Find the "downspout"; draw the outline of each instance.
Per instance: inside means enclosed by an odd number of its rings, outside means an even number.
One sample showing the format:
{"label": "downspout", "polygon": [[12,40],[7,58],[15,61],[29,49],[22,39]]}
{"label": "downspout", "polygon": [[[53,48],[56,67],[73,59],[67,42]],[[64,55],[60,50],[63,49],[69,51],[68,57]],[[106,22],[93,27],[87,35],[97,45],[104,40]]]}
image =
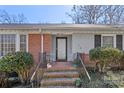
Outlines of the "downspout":
{"label": "downspout", "polygon": [[42,29],[40,27],[41,39],[41,62],[43,61],[43,57],[44,47],[43,43],[44,45],[44,43],[43,39],[44,41]]}
{"label": "downspout", "polygon": [[40,29],[41,31],[41,53],[43,53],[44,52],[43,47],[44,47],[43,42],[44,44],[43,39],[43,34],[42,29]]}

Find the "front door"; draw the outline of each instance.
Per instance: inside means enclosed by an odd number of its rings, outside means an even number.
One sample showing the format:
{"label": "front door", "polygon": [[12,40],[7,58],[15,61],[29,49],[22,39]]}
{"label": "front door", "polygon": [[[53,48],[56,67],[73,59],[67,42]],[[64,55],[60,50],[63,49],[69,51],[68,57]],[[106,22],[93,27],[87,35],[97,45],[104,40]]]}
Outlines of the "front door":
{"label": "front door", "polygon": [[56,57],[57,61],[66,61],[67,59],[67,38],[65,37],[57,37],[56,40]]}

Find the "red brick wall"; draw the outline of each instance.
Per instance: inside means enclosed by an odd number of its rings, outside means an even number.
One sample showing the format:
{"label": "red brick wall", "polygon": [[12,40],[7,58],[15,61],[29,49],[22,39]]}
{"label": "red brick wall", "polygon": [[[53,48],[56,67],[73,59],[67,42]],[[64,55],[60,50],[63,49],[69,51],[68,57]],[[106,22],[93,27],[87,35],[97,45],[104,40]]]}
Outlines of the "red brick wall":
{"label": "red brick wall", "polygon": [[86,64],[90,63],[89,54],[82,53],[81,55],[84,62]]}
{"label": "red brick wall", "polygon": [[37,64],[39,61],[39,53],[41,50],[41,34],[29,34],[28,39],[28,46],[29,52],[33,55],[34,59],[34,60]]}
{"label": "red brick wall", "polygon": [[52,44],[52,36],[49,34],[44,34],[44,39],[43,37],[44,42],[43,40],[44,47],[43,51],[47,53],[50,53],[51,52]]}
{"label": "red brick wall", "polygon": [[82,53],[81,56],[85,65],[88,67],[95,67],[95,65],[96,63],[92,61],[90,61],[89,54]]}

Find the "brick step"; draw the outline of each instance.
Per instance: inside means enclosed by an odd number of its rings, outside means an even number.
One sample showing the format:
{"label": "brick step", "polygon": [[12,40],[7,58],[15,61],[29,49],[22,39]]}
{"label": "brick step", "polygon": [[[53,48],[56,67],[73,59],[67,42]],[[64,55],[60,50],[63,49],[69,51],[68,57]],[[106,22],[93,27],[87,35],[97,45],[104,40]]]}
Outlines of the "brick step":
{"label": "brick step", "polygon": [[62,67],[64,68],[61,67],[59,68],[50,68],[45,71],[48,72],[55,72],[68,71],[77,71],[77,69],[72,67],[66,68],[68,67]]}
{"label": "brick step", "polygon": [[44,76],[42,77],[47,78],[78,78],[79,77],[79,73],[76,71],[72,71],[74,72],[69,71],[63,72],[64,71],[60,72],[48,72],[44,73]]}
{"label": "brick step", "polygon": [[57,67],[53,68],[50,68],[46,69],[41,82],[41,87],[52,88],[72,88],[73,87],[74,89],[75,85],[75,82],[78,78],[79,80],[79,74],[77,68],[71,67]]}
{"label": "brick step", "polygon": [[75,88],[75,86],[45,86],[42,88]]}
{"label": "brick step", "polygon": [[69,86],[74,86],[75,84],[75,80],[79,78],[56,78],[52,79],[42,80],[41,85],[41,87],[45,87],[48,86],[46,87],[52,86],[56,86],[54,87],[59,86],[66,86],[64,87]]}

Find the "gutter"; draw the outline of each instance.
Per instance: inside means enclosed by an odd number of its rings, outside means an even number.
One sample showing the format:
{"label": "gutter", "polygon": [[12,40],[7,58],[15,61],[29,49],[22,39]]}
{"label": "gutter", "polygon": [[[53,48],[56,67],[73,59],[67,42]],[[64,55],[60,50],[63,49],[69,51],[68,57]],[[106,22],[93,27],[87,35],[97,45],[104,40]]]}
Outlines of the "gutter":
{"label": "gutter", "polygon": [[43,42],[44,44],[43,39],[44,41],[42,29],[40,28],[41,40],[41,53],[45,52],[44,51],[43,46],[44,48]]}

